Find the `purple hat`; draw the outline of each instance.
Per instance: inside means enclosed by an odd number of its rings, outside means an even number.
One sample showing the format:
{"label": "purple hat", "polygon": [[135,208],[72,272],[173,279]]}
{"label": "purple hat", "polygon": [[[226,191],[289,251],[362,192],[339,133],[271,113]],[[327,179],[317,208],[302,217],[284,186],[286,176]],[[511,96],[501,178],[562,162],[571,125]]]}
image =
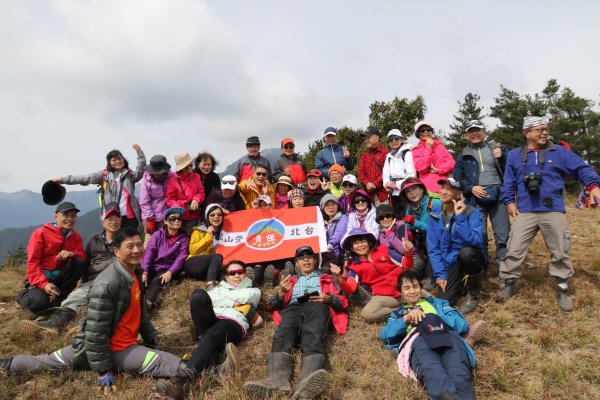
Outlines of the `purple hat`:
{"label": "purple hat", "polygon": [[343,241],[342,246],[343,250],[352,251],[352,242],[353,238],[358,237],[365,236],[368,241],[371,248],[377,244],[377,240],[374,235],[363,228],[353,228],[349,233]]}

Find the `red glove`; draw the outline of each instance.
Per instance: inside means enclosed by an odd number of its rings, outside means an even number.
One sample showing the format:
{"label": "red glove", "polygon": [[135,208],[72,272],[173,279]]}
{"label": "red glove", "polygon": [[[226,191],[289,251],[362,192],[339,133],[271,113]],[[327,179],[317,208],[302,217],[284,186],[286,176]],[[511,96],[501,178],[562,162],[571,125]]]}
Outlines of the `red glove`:
{"label": "red glove", "polygon": [[404,219],[405,223],[407,223],[413,225],[415,224],[415,220],[413,216],[409,214],[407,214]]}
{"label": "red glove", "polygon": [[156,227],[156,221],[154,220],[147,220],[147,225],[146,232],[150,234],[151,234],[155,231]]}

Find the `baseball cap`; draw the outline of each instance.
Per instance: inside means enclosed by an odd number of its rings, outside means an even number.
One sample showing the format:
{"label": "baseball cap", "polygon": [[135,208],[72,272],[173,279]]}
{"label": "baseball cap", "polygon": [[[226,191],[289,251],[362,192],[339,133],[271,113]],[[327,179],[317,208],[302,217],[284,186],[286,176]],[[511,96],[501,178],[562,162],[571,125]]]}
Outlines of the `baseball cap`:
{"label": "baseball cap", "polygon": [[460,182],[451,177],[447,177],[449,178],[437,180],[437,184],[439,185],[443,185],[442,184],[447,182],[449,184],[453,187],[457,189],[463,191],[462,186]]}
{"label": "baseball cap", "polygon": [[111,215],[114,214],[120,217],[120,212],[118,204],[116,202],[112,202],[107,204],[104,206],[104,213],[102,217],[103,221]]}
{"label": "baseball cap", "polygon": [[323,134],[323,136],[328,136],[330,135],[337,136],[337,132],[336,128],[332,127],[327,127],[329,128],[326,128]]}
{"label": "baseball cap", "polygon": [[226,189],[235,190],[237,186],[237,180],[235,176],[231,175],[225,175],[221,180],[221,190]]}
{"label": "baseball cap", "polygon": [[321,177],[322,175],[321,171],[318,169],[313,169],[308,172],[307,177],[313,176],[317,177]]}
{"label": "baseball cap", "polygon": [[342,180],[342,185],[344,182],[348,182],[351,183],[355,185],[357,185],[357,179],[354,175],[350,174],[348,174],[344,176]]}
{"label": "baseball cap", "polygon": [[381,137],[381,132],[378,130],[374,128],[370,128],[361,133],[361,136],[367,137],[369,136],[376,135],[379,137]]}
{"label": "baseball cap", "polygon": [[290,143],[294,144],[295,143],[293,139],[288,137],[287,137],[283,139],[282,138],[281,144],[282,148],[283,146]]}
{"label": "baseball cap", "polygon": [[403,137],[403,136],[399,129],[392,129],[388,132],[387,136],[388,140],[391,136],[397,136],[401,138]]}
{"label": "baseball cap", "polygon": [[265,195],[260,195],[257,200],[258,202],[262,201],[269,205],[272,205],[272,202],[269,196]]}
{"label": "baseball cap", "polygon": [[57,207],[55,211],[57,213],[63,213],[67,211],[75,210],[76,212],[80,212],[80,210],[71,202],[61,202]]}
{"label": "baseball cap", "polygon": [[311,246],[303,246],[298,248],[297,247],[295,254],[295,258],[297,258],[307,255],[315,256],[315,253]]}
{"label": "baseball cap", "polygon": [[433,349],[443,347],[452,347],[452,341],[450,337],[450,330],[444,320],[435,314],[426,314],[425,318],[417,324],[416,328],[419,333],[424,339],[428,346]]}
{"label": "baseball cap", "polygon": [[465,132],[468,132],[470,129],[475,128],[485,129],[485,126],[482,121],[478,120],[472,120],[468,122]]}

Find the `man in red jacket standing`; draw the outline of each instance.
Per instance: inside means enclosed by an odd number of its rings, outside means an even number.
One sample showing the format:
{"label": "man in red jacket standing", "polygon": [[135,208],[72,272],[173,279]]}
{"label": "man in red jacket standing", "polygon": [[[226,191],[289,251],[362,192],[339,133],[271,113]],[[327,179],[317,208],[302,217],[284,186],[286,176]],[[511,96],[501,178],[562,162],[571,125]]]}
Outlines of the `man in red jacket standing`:
{"label": "man in red jacket standing", "polygon": [[17,302],[24,308],[36,312],[49,308],[53,302],[59,305],[75,288],[79,279],[86,268],[86,259],[81,236],[73,228],[77,220],[77,214],[80,210],[71,202],[63,202],[58,205],[55,212],[55,222],[50,222],[35,230],[30,237],[27,251],[28,255],[27,270],[25,286],[17,295]]}
{"label": "man in red jacket standing", "polygon": [[374,200],[375,207],[383,203],[387,203],[388,193],[383,186],[383,180],[382,173],[386,158],[389,150],[380,144],[381,133],[376,129],[371,128],[360,134],[364,140],[365,145],[367,149],[361,157],[358,169],[358,177],[365,189]]}

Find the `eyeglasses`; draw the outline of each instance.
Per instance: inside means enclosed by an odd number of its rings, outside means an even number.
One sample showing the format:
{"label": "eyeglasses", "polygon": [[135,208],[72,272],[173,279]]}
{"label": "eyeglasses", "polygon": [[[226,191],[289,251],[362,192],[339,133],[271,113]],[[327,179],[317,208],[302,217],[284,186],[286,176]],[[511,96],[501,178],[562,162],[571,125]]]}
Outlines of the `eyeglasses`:
{"label": "eyeglasses", "polygon": [[245,271],[242,269],[234,269],[236,270],[231,270],[227,271],[227,274],[228,276],[243,275],[245,274]]}
{"label": "eyeglasses", "polygon": [[382,221],[384,219],[393,219],[396,217],[392,214],[386,214],[384,215],[383,215],[377,218],[378,221]]}
{"label": "eyeglasses", "polygon": [[263,177],[265,177],[269,174],[262,172],[255,172],[256,176]]}
{"label": "eyeglasses", "polygon": [[287,149],[294,149],[295,147],[295,145],[293,144],[287,144],[282,148]]}
{"label": "eyeglasses", "polygon": [[301,261],[312,259],[314,259],[314,257],[313,255],[305,254],[307,255],[302,255],[295,258],[296,260]]}
{"label": "eyeglasses", "polygon": [[182,217],[172,216],[167,219],[168,222],[175,222],[182,221]]}
{"label": "eyeglasses", "polygon": [[549,128],[547,127],[543,128],[537,128],[529,129],[530,131],[543,132],[550,132]]}
{"label": "eyeglasses", "polygon": [[237,181],[233,180],[224,180],[220,182],[224,185],[233,185],[237,184]]}
{"label": "eyeglasses", "polygon": [[422,128],[418,130],[418,133],[433,132],[433,129],[431,128]]}
{"label": "eyeglasses", "polygon": [[402,138],[399,136],[392,136],[388,138],[387,141],[389,143],[396,141],[400,141]]}
{"label": "eyeglasses", "polygon": [[354,204],[364,203],[368,203],[368,200],[367,200],[363,198],[359,198],[354,200]]}
{"label": "eyeglasses", "polygon": [[352,188],[357,186],[357,185],[350,182],[343,182],[342,185],[342,187],[347,188]]}

